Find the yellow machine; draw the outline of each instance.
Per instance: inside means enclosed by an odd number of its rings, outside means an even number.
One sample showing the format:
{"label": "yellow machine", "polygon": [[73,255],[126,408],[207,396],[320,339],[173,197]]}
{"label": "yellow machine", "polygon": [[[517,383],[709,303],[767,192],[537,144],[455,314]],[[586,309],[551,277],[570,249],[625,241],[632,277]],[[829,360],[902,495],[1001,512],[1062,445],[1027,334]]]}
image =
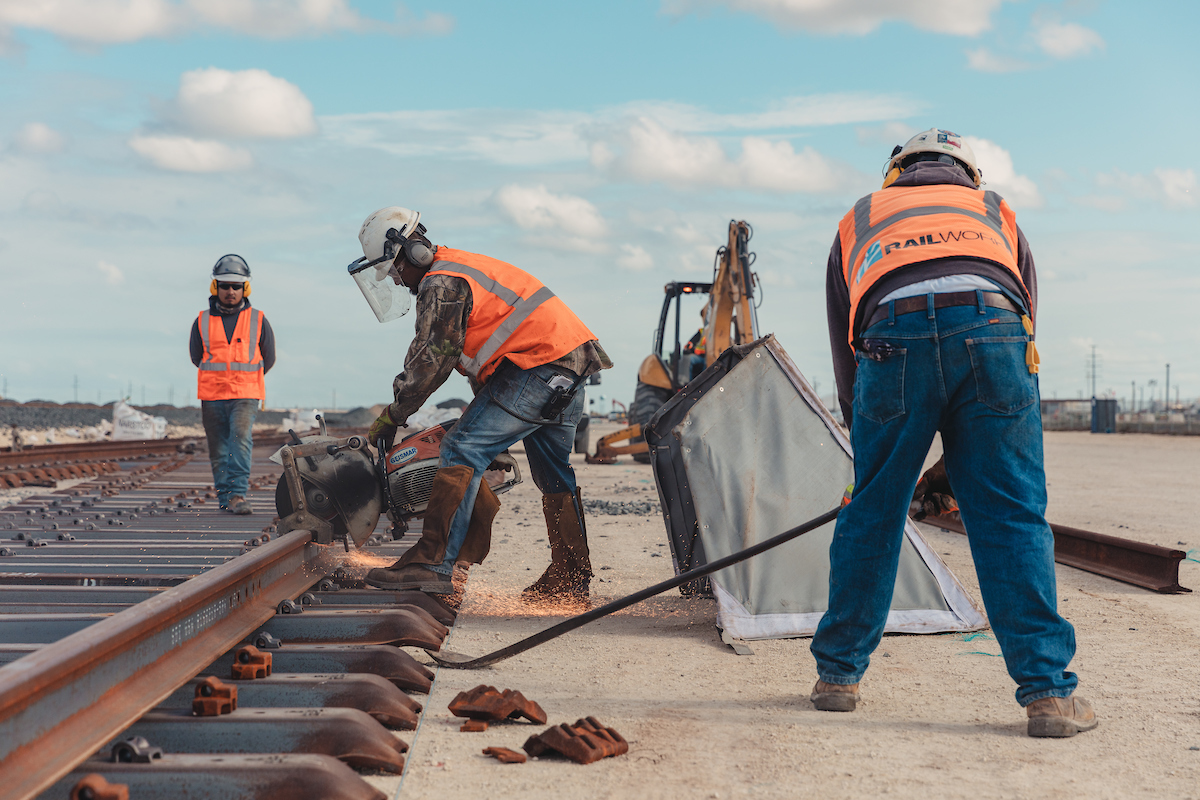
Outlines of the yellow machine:
{"label": "yellow machine", "polygon": [[[755,257],[747,248],[754,231],[747,222],[730,220],[726,244],[717,249],[712,283],[670,282],[664,286],[665,296],[651,354],[641,363],[634,399],[628,413],[631,426],[599,439],[595,455],[587,455],[588,463],[615,463],[619,454],[632,454],[638,461],[649,461],[648,447],[641,435],[641,427],[701,369],[711,365],[730,345],[750,343],[759,337],[755,299],[757,276],[751,270]],[[705,301],[700,313],[702,328],[690,343],[682,338],[682,331],[691,330],[690,323],[684,328],[682,302],[688,296],[704,297]],[[667,349],[667,327],[674,307],[674,347]]]}

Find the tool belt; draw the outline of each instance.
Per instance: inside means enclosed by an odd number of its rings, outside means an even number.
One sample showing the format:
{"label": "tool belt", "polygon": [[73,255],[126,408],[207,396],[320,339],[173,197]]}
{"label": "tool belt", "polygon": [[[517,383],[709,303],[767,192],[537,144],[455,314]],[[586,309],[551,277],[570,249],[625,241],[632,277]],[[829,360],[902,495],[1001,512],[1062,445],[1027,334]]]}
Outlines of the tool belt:
{"label": "tool belt", "polygon": [[[889,305],[894,304],[894,316],[928,310],[928,296],[924,294],[915,296],[902,298],[879,305],[875,312],[863,327],[863,331],[880,322],[889,318]],[[934,308],[939,309],[948,307],[977,305],[978,297],[976,290],[958,292],[934,294]],[[982,293],[984,306],[1012,311],[1020,315],[1025,313],[1004,294],[997,292],[985,291]]]}

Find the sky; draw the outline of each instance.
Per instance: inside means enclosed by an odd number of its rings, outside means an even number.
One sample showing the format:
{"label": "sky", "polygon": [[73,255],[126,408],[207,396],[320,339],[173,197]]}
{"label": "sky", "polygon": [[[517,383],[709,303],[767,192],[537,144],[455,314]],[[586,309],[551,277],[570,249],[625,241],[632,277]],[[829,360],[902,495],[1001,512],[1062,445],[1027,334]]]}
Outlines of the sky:
{"label": "sky", "polygon": [[[433,243],[486,254],[529,270],[568,303],[597,336],[616,363],[593,392],[628,404],[652,339],[667,280],[708,280],[731,218],[750,221],[761,293],[759,319],[824,395],[833,386],[824,303],[825,263],[840,219],[858,197],[877,189],[892,146],[934,126],[968,136],[989,188],[1008,198],[1031,245],[1039,276],[1038,342],[1043,398],[1090,397],[1093,353],[1097,394],[1161,396],[1169,363],[1172,399],[1200,397],[1200,200],[1198,3],[1084,0],[611,0],[605,3],[336,0],[0,0],[0,393],[29,400],[195,404],[196,372],[187,355],[188,330],[207,301],[212,264],[225,253],[240,253],[252,267],[252,300],[276,330],[279,361],[267,378],[267,407],[349,408],[387,402],[413,333],[414,314],[380,326],[344,269],[360,254],[357,229],[371,211],[394,204],[419,210]],[[455,375],[430,400],[470,396],[465,379]]]}

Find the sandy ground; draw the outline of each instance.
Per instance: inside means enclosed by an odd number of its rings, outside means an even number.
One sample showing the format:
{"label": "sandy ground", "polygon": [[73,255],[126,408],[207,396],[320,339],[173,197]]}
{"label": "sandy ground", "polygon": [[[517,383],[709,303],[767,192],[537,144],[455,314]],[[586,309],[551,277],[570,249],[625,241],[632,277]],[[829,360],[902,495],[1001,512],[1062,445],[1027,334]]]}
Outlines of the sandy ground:
{"label": "sandy ground", "polygon": [[[807,639],[752,642],[753,656],[739,656],[721,642],[714,624],[714,603],[669,593],[488,669],[469,672],[440,668],[419,731],[403,735],[413,745],[404,779],[371,778],[395,797],[612,798],[871,797],[1057,798],[1200,797],[1200,594],[1160,595],[1059,565],[1061,609],[1077,628],[1080,694],[1092,700],[1103,721],[1098,729],[1067,740],[1031,740],[991,634],[964,641],[964,635],[886,636],[862,685],[863,701],[852,715],[817,712],[807,699],[816,675]],[[1051,433],[1046,436],[1051,521],[1185,549],[1200,548],[1194,525],[1200,438]],[[549,562],[538,492],[529,481],[502,498],[490,559],[472,569],[462,613],[445,647],[478,656],[524,637],[572,613],[570,609],[532,610],[518,596]],[[446,707],[456,693],[482,683],[519,690],[545,707],[551,725],[591,715],[622,733],[631,742],[628,755],[585,766],[546,758],[520,765],[502,765],[480,753],[485,746],[519,747],[543,727],[525,723],[496,724],[484,733],[462,733]],[[661,517],[591,515],[588,522],[596,575],[592,597],[599,604],[672,576]],[[649,468],[624,459],[616,466],[591,466],[574,457],[585,498],[627,500],[656,497]],[[974,597],[979,591],[964,537],[924,526],[924,533]],[[1184,562],[1182,585],[1200,589],[1200,564]]]}

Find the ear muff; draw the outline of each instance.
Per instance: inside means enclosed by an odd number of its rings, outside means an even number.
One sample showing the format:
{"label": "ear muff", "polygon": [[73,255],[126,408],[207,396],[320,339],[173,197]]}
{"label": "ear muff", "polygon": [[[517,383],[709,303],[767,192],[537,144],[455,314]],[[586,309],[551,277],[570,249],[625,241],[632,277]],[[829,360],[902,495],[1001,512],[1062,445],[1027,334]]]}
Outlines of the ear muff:
{"label": "ear muff", "polygon": [[897,165],[889,171],[885,177],[881,188],[887,188],[895,182],[900,175],[902,171]]}
{"label": "ear muff", "polygon": [[[210,294],[214,296],[218,295],[217,280],[213,279],[210,285]],[[251,293],[251,286],[249,281],[243,282],[244,297],[248,297]]]}
{"label": "ear muff", "polygon": [[418,239],[412,238],[407,238],[402,245],[402,250],[406,259],[415,266],[419,268],[426,269],[431,266],[434,260],[434,251],[423,242]]}

